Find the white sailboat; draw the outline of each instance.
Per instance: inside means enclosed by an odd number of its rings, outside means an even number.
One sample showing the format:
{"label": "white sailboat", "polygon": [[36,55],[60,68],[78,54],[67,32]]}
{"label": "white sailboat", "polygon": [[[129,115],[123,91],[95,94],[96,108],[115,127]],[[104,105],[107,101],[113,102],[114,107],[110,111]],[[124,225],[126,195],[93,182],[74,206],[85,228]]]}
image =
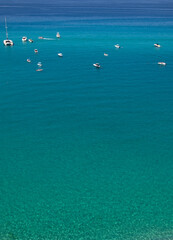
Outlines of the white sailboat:
{"label": "white sailboat", "polygon": [[8,35],[7,26],[6,16],[5,19],[5,24],[6,34],[6,38],[3,42],[5,46],[13,46],[14,45],[13,41],[8,39]]}

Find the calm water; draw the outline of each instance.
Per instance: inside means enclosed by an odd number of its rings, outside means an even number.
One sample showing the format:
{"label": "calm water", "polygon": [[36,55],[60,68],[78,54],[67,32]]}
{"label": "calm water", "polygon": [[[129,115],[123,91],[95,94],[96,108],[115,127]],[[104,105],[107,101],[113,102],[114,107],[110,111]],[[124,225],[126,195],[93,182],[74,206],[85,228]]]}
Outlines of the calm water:
{"label": "calm water", "polygon": [[[8,12],[8,25],[9,35],[16,45],[11,48],[5,48],[1,43],[0,50],[0,189],[0,239],[5,240],[79,240],[112,240],[131,239],[158,240],[173,239],[173,133],[173,45],[173,20],[171,16],[171,7],[166,9],[161,8],[148,18],[148,10],[143,11],[143,18],[133,7],[127,17],[123,9],[117,15],[111,7],[87,10],[83,7],[73,8],[62,7],[61,13],[58,17],[54,8],[43,7],[44,11],[38,16],[38,10],[42,7],[34,5],[35,12],[30,9],[9,7],[0,7],[1,15],[0,42],[4,39],[4,16]],[[21,38],[25,35],[33,39],[34,43],[22,43]],[[38,61],[43,63],[43,72],[36,72]],[[92,64],[99,61],[103,69],[94,69]],[[157,66],[158,61],[168,62],[166,67]],[[159,42],[163,48],[157,49],[152,46],[155,42]],[[53,39],[51,40],[38,40],[38,35]],[[61,33],[62,39],[54,39],[57,31]],[[115,49],[116,42],[122,45],[122,49]],[[58,51],[63,53],[63,59],[57,56]],[[91,15],[81,16],[81,10]],[[39,50],[38,55],[34,54],[35,47]],[[26,62],[27,58],[32,60],[31,65]],[[109,53],[108,57],[103,56],[104,52]],[[102,16],[102,11],[110,14]],[[28,13],[25,18],[21,13]]]}

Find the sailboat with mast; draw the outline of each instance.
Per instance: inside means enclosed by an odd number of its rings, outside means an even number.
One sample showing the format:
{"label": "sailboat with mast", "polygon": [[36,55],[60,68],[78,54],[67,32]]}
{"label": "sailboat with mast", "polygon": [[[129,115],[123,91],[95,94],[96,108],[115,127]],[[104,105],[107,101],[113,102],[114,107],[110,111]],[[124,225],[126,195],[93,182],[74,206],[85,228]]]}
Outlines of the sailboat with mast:
{"label": "sailboat with mast", "polygon": [[7,27],[8,29],[7,25],[6,16],[5,19],[5,24],[6,34],[6,38],[3,42],[5,46],[13,46],[14,45],[13,41],[8,39],[8,32]]}

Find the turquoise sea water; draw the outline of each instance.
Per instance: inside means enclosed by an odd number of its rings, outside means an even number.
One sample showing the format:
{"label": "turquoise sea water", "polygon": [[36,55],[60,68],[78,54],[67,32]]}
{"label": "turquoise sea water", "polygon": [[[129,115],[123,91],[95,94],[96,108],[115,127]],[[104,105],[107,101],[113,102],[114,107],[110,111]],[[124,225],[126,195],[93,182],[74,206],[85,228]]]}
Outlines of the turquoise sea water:
{"label": "turquoise sea water", "polygon": [[[98,17],[85,18],[61,17],[57,18],[31,17],[15,17],[9,16],[8,21],[10,38],[14,40],[15,46],[11,48],[0,46],[0,191],[0,238],[4,240],[16,239],[21,240],[53,239],[64,240],[94,240],[149,239],[156,240],[173,239],[173,137],[173,77],[173,49],[172,45],[173,35],[173,19],[141,18],[109,18],[105,19]],[[25,35],[33,39],[34,43],[22,43],[21,38]],[[40,60],[43,64],[43,72],[36,72],[37,64]],[[167,62],[167,67],[161,67],[157,65],[158,60]],[[98,61],[103,67],[98,70],[91,65]],[[157,49],[152,46],[155,42],[159,42],[163,48]],[[5,33],[3,27],[1,27],[0,37],[2,43]],[[38,40],[38,36],[53,38],[53,40]],[[61,39],[54,39],[57,31],[62,35]],[[122,49],[115,49],[116,42],[122,45]],[[58,51],[63,53],[63,59],[57,56]],[[40,51],[37,55],[33,53],[36,47]],[[27,58],[32,60],[31,65],[26,62]],[[108,57],[103,56],[104,52],[109,53]]]}

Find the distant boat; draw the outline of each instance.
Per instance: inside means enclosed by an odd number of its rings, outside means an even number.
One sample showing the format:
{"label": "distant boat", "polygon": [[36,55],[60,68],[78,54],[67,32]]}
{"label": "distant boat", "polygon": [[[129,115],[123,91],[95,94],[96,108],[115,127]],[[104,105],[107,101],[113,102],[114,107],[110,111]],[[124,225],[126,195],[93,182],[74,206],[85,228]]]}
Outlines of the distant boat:
{"label": "distant boat", "polygon": [[26,62],[31,63],[31,60],[29,59],[26,60],[28,61]]}
{"label": "distant boat", "polygon": [[43,39],[45,38],[41,36],[39,37],[37,38],[39,39]]}
{"label": "distant boat", "polygon": [[8,39],[8,34],[7,27],[8,29],[7,25],[6,16],[5,19],[5,24],[6,34],[6,38],[3,42],[5,46],[13,46],[14,45],[13,41]]}
{"label": "distant boat", "polygon": [[36,49],[33,50],[35,51],[33,52],[38,53],[38,50]]}
{"label": "distant boat", "polygon": [[61,37],[59,32],[57,32],[56,37],[59,38]]}
{"label": "distant boat", "polygon": [[25,42],[27,41],[27,37],[25,35],[23,38],[22,36],[22,41]]}
{"label": "distant boat", "polygon": [[115,48],[120,48],[120,46],[121,45],[117,44],[116,43]]}
{"label": "distant boat", "polygon": [[94,67],[99,68],[101,67],[99,63],[97,63],[93,64]]}
{"label": "distant boat", "polygon": [[62,53],[58,53],[59,58],[60,57],[63,57],[63,54]]}
{"label": "distant boat", "polygon": [[104,53],[104,56],[108,56],[108,54],[106,53]]}
{"label": "distant boat", "polygon": [[44,70],[42,69],[36,69],[36,71],[40,71],[39,72]]}
{"label": "distant boat", "polygon": [[165,66],[167,64],[164,62],[158,62],[159,65],[161,65]]}
{"label": "distant boat", "polygon": [[31,43],[33,43],[33,40],[31,39],[27,40]]}
{"label": "distant boat", "polygon": [[160,48],[162,46],[160,44],[156,43],[154,45],[155,47]]}
{"label": "distant boat", "polygon": [[39,62],[36,64],[40,67],[43,65],[41,64],[43,63]]}

